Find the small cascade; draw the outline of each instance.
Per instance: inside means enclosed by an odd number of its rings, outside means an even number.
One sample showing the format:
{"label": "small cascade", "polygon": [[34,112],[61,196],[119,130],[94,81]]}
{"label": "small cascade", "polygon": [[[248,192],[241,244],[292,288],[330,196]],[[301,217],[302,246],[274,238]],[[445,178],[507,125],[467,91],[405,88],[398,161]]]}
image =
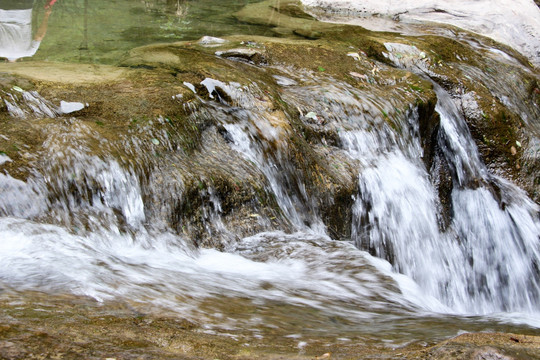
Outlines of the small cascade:
{"label": "small cascade", "polygon": [[434,194],[427,174],[420,164],[414,163],[398,152],[382,156],[375,166],[362,170],[359,181],[359,198],[355,203],[354,209],[353,234],[358,246],[394,263],[397,270],[408,275],[414,275],[415,280],[422,278],[429,278],[431,264],[415,261],[419,255],[418,246],[426,239],[433,239],[438,237],[438,229],[435,209]]}
{"label": "small cascade", "polygon": [[234,233],[229,230],[221,217],[223,212],[221,202],[214,189],[210,187],[201,191],[200,196],[203,198],[207,198],[207,201],[204,201],[202,207],[202,221],[206,231],[209,236],[219,238],[221,243],[224,244],[231,243],[235,238]]}
{"label": "small cascade", "polygon": [[[369,129],[340,132],[340,139],[343,147],[349,156],[358,160],[361,164],[358,182],[358,193],[353,209],[352,238],[358,247],[391,262],[396,270],[413,278],[424,287],[434,286],[434,291],[426,291],[432,295],[437,295],[436,284],[431,283],[431,274],[433,263],[417,261],[419,257],[426,256],[433,259],[438,256],[442,262],[443,255],[437,246],[429,249],[422,244],[427,239],[439,239],[436,198],[429,176],[421,159],[422,152],[419,139],[415,131],[405,134],[400,143],[392,141],[392,137],[381,137],[378,129]],[[409,124],[418,123],[418,116],[414,111],[403,117],[402,122]],[[420,248],[424,251],[421,255]]]}
{"label": "small cascade", "polygon": [[324,225],[318,221],[310,221],[307,211],[302,211],[305,206],[303,199],[307,198],[306,190],[299,194],[289,194],[283,185],[296,179],[291,179],[290,173],[284,172],[280,158],[279,149],[277,154],[269,155],[265,155],[265,151],[261,147],[257,146],[257,142],[252,135],[243,130],[241,125],[235,124],[226,124],[225,127],[231,138],[231,147],[243,155],[248,160],[255,164],[259,170],[263,173],[269,184],[270,189],[284,215],[296,229],[308,229],[311,224],[314,230],[320,233],[324,233]]}
{"label": "small cascade", "polygon": [[30,179],[25,182],[14,178],[8,174],[0,174],[0,192],[2,195],[0,198],[0,215],[5,216],[11,216],[27,218],[37,218],[47,210],[47,203],[45,186],[40,182]]}
{"label": "small cascade", "polygon": [[46,100],[35,91],[25,91],[19,88],[14,88],[12,92],[8,93],[4,93],[2,97],[8,111],[12,116],[20,118],[26,118],[30,113],[34,116],[41,117],[47,116],[48,117],[56,117],[58,113],[58,109],[53,104]]}
{"label": "small cascade", "polygon": [[464,312],[485,313],[518,311],[533,313],[538,313],[540,299],[539,268],[540,262],[540,250],[538,242],[540,227],[538,219],[538,207],[526,198],[524,194],[512,189],[513,185],[506,183],[505,190],[513,194],[511,203],[502,208],[491,192],[485,188],[454,190],[452,197],[455,214],[452,225],[458,245],[446,253],[449,260],[449,273],[441,276],[447,285],[444,295],[445,299],[452,307]]}
{"label": "small cascade", "polygon": [[[540,249],[539,242],[540,232],[539,209],[522,191],[512,184],[489,173],[481,159],[464,120],[450,96],[436,85],[438,100],[436,109],[441,118],[438,144],[452,175],[451,218],[449,227],[443,232],[437,224],[441,209],[432,182],[423,164],[414,153],[399,150],[377,155],[377,160],[359,173],[359,193],[354,208],[353,236],[358,246],[392,262],[396,270],[413,278],[429,294],[439,299],[453,310],[460,313],[479,314],[519,311],[537,313],[540,306],[540,283],[539,279]],[[344,146],[352,156],[365,155],[359,148],[371,145],[364,134],[349,133],[342,135]]]}
{"label": "small cascade", "polygon": [[[445,296],[461,310],[470,309],[477,313],[485,313],[501,311],[516,311],[537,312],[540,307],[540,282],[539,277],[540,251],[540,226],[538,206],[528,199],[524,192],[505,180],[489,173],[481,160],[473,140],[460,113],[449,95],[440,88],[435,86],[439,101],[436,109],[441,117],[441,131],[440,144],[447,162],[452,168],[454,186],[452,192],[453,219],[451,229],[459,244],[459,252],[447,258],[459,260],[451,267],[454,274],[448,274],[447,283],[456,288],[467,289],[460,296],[456,296],[457,289],[448,291]],[[462,282],[460,286],[456,278],[460,278]]]}
{"label": "small cascade", "polygon": [[443,150],[444,156],[451,168],[452,173],[455,180],[460,187],[469,186],[475,182],[488,181],[489,175],[486,167],[480,159],[479,153],[461,113],[452,99],[440,86],[434,84],[438,99],[436,110],[440,116],[440,122],[441,130],[439,134],[439,147]]}
{"label": "small cascade", "polygon": [[86,141],[93,138],[101,142],[101,147],[106,149],[109,145],[88,127],[80,123],[74,123],[68,132],[63,133],[62,125],[54,125],[48,130],[51,134],[46,142],[47,148],[44,152],[36,167],[43,170],[33,175],[34,181],[42,183],[47,190],[48,198],[47,205],[49,209],[47,217],[55,223],[61,223],[77,232],[85,229],[98,230],[103,227],[109,229],[122,229],[141,230],[146,220],[140,181],[134,169],[119,164],[117,160],[111,157],[103,157],[93,154]]}
{"label": "small cascade", "polygon": [[[49,184],[51,192],[58,196],[59,202],[53,200],[51,205],[54,213],[59,217],[77,214],[76,219],[80,220],[87,217],[90,222],[96,221],[98,226],[125,225],[132,229],[140,229],[145,221],[145,216],[140,185],[137,176],[131,171],[120,166],[117,161],[110,159],[103,159],[96,157],[87,157],[79,153],[75,158],[76,162],[67,167],[57,171],[58,177],[50,180]],[[65,222],[70,220],[65,218]]]}
{"label": "small cascade", "polygon": [[[318,215],[314,203],[309,197],[302,179],[298,176],[297,171],[287,158],[288,146],[286,139],[290,130],[279,117],[287,115],[276,111],[268,111],[272,106],[270,102],[254,84],[248,88],[234,83],[228,84],[208,78],[200,83],[205,86],[211,99],[218,101],[219,105],[208,103],[203,116],[220,119],[226,132],[224,135],[231,148],[240,154],[263,174],[268,183],[268,190],[274,197],[284,216],[294,229],[315,231],[320,234],[325,234],[325,227]],[[230,104],[220,96],[220,92],[229,98]]]}
{"label": "small cascade", "polygon": [[53,118],[63,114],[67,114],[84,109],[87,104],[83,104],[78,102],[71,102],[61,101],[59,106],[55,105],[41,96],[37,91],[26,91],[18,87],[13,87],[10,92],[0,91],[0,98],[4,103],[8,111],[13,117],[20,118],[26,118],[30,116],[41,118],[46,117]]}
{"label": "small cascade", "polygon": [[[419,340],[437,322],[446,337],[473,323],[500,324],[497,313],[520,313],[520,326],[540,312],[540,209],[517,187],[487,170],[458,107],[448,93],[435,85],[440,124],[427,131],[422,122],[433,115],[433,92],[399,86],[398,80],[377,75],[379,68],[353,76],[358,83],[335,79],[326,71],[299,71],[280,65],[265,67],[265,76],[243,84],[206,78],[195,85],[186,81],[175,83],[174,95],[148,115],[99,121],[97,106],[76,117],[64,116],[67,111],[81,108],[76,103],[55,105],[35,93],[17,91],[4,96],[6,117],[40,129],[41,142],[18,153],[0,153],[0,165],[18,162],[24,170],[17,180],[9,167],[0,177],[0,281],[6,288],[88,296],[99,301],[117,300],[129,302],[136,311],[174,314],[200,323],[203,328],[253,332],[257,337],[267,329],[271,336],[304,333],[306,328],[322,334],[379,333],[383,339]],[[404,68],[413,57],[423,58],[421,50],[394,46],[387,51],[409,52],[413,55],[393,58]],[[448,185],[443,198],[441,188]]]}

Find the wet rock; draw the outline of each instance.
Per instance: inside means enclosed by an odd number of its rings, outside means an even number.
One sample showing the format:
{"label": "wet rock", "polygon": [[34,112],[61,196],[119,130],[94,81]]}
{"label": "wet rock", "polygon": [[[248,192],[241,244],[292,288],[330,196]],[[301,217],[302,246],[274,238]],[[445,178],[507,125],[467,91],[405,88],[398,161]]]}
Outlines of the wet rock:
{"label": "wet rock", "polygon": [[[358,85],[348,74],[352,69],[366,73],[372,70],[373,64],[347,56],[350,47],[284,39],[232,37],[216,48],[195,47],[190,43],[145,46],[131,51],[121,63],[122,68],[96,67],[93,76],[75,79],[86,67],[46,64],[47,72],[33,72],[31,65],[10,68],[19,79],[24,67],[30,77],[40,80],[39,93],[48,98],[83,101],[91,106],[69,114],[72,118],[64,123],[57,121],[44,127],[47,119],[24,128],[25,137],[10,121],[0,122],[0,130],[12,139],[27,144],[30,138],[36,144],[27,150],[31,154],[44,142],[56,141],[55,133],[89,135],[78,141],[95,156],[105,158],[113,155],[122,166],[137,169],[133,173],[144,185],[145,214],[154,226],[173,229],[192,238],[195,245],[220,248],[227,242],[262,231],[290,228],[290,220],[282,213],[261,171],[231,148],[231,137],[224,129],[225,124],[245,121],[247,115],[260,118],[259,124],[267,123],[269,128],[256,135],[269,142],[267,153],[281,157],[280,169],[287,192],[306,196],[301,201],[309,218],[307,224],[320,215],[334,238],[346,238],[351,233],[352,205],[357,173],[354,162],[339,150],[338,121],[329,119],[324,109],[316,110],[316,116],[298,116],[296,106],[279,98],[283,81],[276,83],[275,76],[285,78],[279,67],[283,64],[309,70],[318,65],[326,67],[323,76],[344,77]],[[380,85],[373,83],[367,91],[383,98],[400,98],[399,107],[410,108],[433,97],[428,88],[424,93],[402,93],[403,85]],[[68,193],[84,203],[105,191],[93,180],[81,178],[71,181],[68,189],[52,189],[52,205]],[[4,169],[24,180],[30,168],[25,157],[10,151],[6,154],[13,161],[2,164]],[[394,76],[405,78],[402,72],[380,65],[373,79]],[[63,165],[37,158],[31,161],[42,169],[62,169]],[[133,225],[120,211],[115,215],[120,227],[128,229]],[[84,229],[86,220],[79,218],[64,217],[65,221],[76,223],[77,228]],[[400,114],[388,114],[387,120],[398,130]],[[427,113],[434,109],[426,107],[424,136],[431,131]],[[264,61],[276,67],[261,69],[245,62],[260,64]],[[163,183],[176,190],[172,193],[162,191]],[[228,229],[220,228],[216,218],[228,224]],[[136,148],[125,147],[126,142],[139,144]],[[300,83],[298,79],[286,83],[297,87]],[[230,58],[242,60],[232,64]],[[5,146],[0,139],[0,149]]]}
{"label": "wet rock", "polygon": [[259,65],[267,63],[265,56],[263,51],[259,49],[249,48],[237,48],[231,49],[221,51],[217,51],[215,54],[220,57],[226,58],[231,60],[244,61],[253,64]]}
{"label": "wet rock", "polygon": [[[394,3],[390,0],[376,0],[359,2],[355,1],[309,0],[303,0],[302,4],[326,11],[326,16],[319,16],[325,21],[344,21],[357,24],[378,31],[387,31],[396,25],[391,23],[400,20],[404,23],[421,21],[426,22],[435,22],[443,24],[451,24],[457,27],[489,37],[499,42],[504,43],[516,48],[522,53],[527,54],[533,63],[539,64],[539,56],[540,40],[537,33],[533,30],[538,24],[539,16],[534,4],[528,0],[520,0],[512,4],[505,1],[496,2],[488,1],[481,2],[477,1],[474,6],[468,1],[454,1],[450,2],[433,0],[420,2],[414,1],[402,2],[398,4]],[[512,6],[519,6],[524,12],[519,14],[512,13]],[[389,21],[365,21],[372,17],[385,19]],[[485,7],[490,7],[490,14],[486,16]],[[493,22],[500,22],[499,26],[492,27]],[[376,26],[385,23],[386,26]]]}
{"label": "wet rock", "polygon": [[301,4],[297,2],[293,2],[287,1],[279,2],[279,1],[270,7],[283,15],[295,18],[305,19],[312,20],[317,20],[313,16],[305,12]]}
{"label": "wet rock", "polygon": [[498,333],[467,333],[441,343],[434,346],[426,351],[420,358],[434,358],[444,360],[506,360],[529,359],[540,359],[540,338],[536,336],[532,336]]}
{"label": "wet rock", "polygon": [[296,29],[292,32],[297,35],[298,35],[307,39],[313,40],[321,38],[323,35],[321,32],[307,29]]}
{"label": "wet rock", "polygon": [[[5,299],[0,299],[0,307],[3,313],[0,329],[0,356],[6,359],[67,358],[103,359],[107,358],[128,359],[227,359],[231,358],[268,360],[289,359],[306,360],[318,358],[327,359],[370,359],[379,358],[413,360],[435,359],[439,360],[540,360],[540,337],[531,335],[519,335],[507,333],[469,333],[428,346],[414,343],[394,348],[371,341],[358,341],[340,342],[330,337],[310,337],[302,347],[302,354],[299,354],[298,339],[274,334],[275,329],[265,333],[262,339],[247,331],[226,329],[210,331],[192,321],[155,314],[137,312],[130,303],[107,302],[98,304],[88,298],[71,296],[65,297],[46,294],[19,292],[18,297],[24,296],[25,302],[11,303]],[[228,306],[238,306],[237,312],[245,311],[249,303],[235,298]],[[55,311],[46,312],[34,310],[53,303]],[[240,343],[238,337],[244,339]]]}
{"label": "wet rock", "polygon": [[516,156],[517,154],[517,148],[516,150],[515,146],[511,146],[510,149],[511,155]]}
{"label": "wet rock", "polygon": [[[152,199],[160,181],[173,183],[175,178],[182,180],[182,199],[167,198],[170,204],[164,207],[157,201],[149,201],[146,211],[153,217],[163,219],[180,233],[186,231],[194,234],[197,244],[217,247],[208,231],[212,226],[208,213],[221,207],[219,216],[237,226],[230,239],[287,224],[259,170],[230,148],[233,141],[223,124],[242,122],[249,111],[286,135],[265,150],[269,153],[286,148],[281,156],[291,169],[281,169],[287,176],[287,191],[294,192],[305,186],[307,197],[316,199],[314,205],[334,238],[345,238],[350,235],[352,197],[356,191],[357,164],[340,152],[339,130],[344,126],[343,120],[328,114],[332,102],[323,95],[312,104],[296,104],[285,96],[287,87],[316,86],[332,77],[359,91],[362,96],[394,101],[391,106],[380,108],[366,106],[364,120],[379,117],[397,134],[409,130],[404,118],[416,110],[426,169],[433,169],[441,204],[441,228],[449,224],[451,211],[449,171],[447,164],[438,163],[437,146],[438,118],[435,113],[435,97],[429,82],[408,71],[404,71],[377,61],[394,62],[403,67],[421,65],[428,75],[461,97],[462,107],[477,139],[485,135],[488,141],[483,149],[487,160],[497,168],[503,168],[502,161],[507,161],[514,173],[517,165],[534,176],[532,161],[508,160],[530,155],[532,141],[519,137],[525,146],[514,155],[507,142],[514,144],[518,137],[514,128],[516,116],[503,117],[502,100],[496,99],[478,85],[480,79],[464,83],[459,80],[468,67],[478,64],[478,56],[457,42],[435,37],[408,39],[406,44],[400,44],[388,34],[378,37],[358,28],[316,22],[290,1],[268,1],[248,6],[235,15],[243,21],[257,23],[272,21],[277,30],[317,40],[299,40],[236,36],[220,39],[203,37],[196,46],[189,42],[146,46],[131,50],[121,62],[121,68],[45,64],[21,63],[9,68],[15,79],[38,79],[46,97],[88,102],[91,106],[71,114],[98,134],[89,147],[100,157],[112,152],[123,164],[136,167],[145,184],[153,184],[144,199]],[[12,124],[4,122],[0,128],[28,147],[31,155],[45,139],[38,137],[38,128],[32,126],[15,130]],[[14,151],[7,154],[13,161],[1,166],[24,179],[28,170],[26,158]],[[140,149],[144,156],[123,150],[124,132],[146,145]],[[285,83],[275,81],[276,76],[289,79],[292,75],[283,73],[283,64],[302,76]],[[240,100],[252,92],[251,83],[257,84],[258,92],[250,105]],[[455,64],[457,52],[472,59],[460,68]],[[98,146],[100,135],[113,145],[106,149]],[[35,145],[26,145],[23,134],[30,133]],[[76,194],[96,194],[84,185]],[[494,129],[482,114],[497,119]],[[157,166],[156,158],[164,159],[170,164]],[[269,64],[264,70],[250,65]],[[8,141],[0,141],[0,146],[8,146]],[[250,217],[253,213],[262,214],[259,218]],[[211,203],[213,195],[220,203]],[[454,69],[439,64],[453,64]],[[238,88],[230,87],[231,83],[239,84]],[[533,89],[528,95],[536,96]]]}
{"label": "wet rock", "polygon": [[495,349],[487,347],[479,350],[477,350],[471,355],[472,359],[477,360],[513,360],[513,358],[504,355]]}
{"label": "wet rock", "polygon": [[0,72],[5,71],[12,75],[18,75],[21,80],[17,80],[22,83],[21,87],[26,89],[25,84],[29,84],[29,80],[45,81],[52,82],[61,82],[67,84],[77,84],[100,83],[115,81],[120,79],[127,75],[125,69],[111,66],[103,65],[71,64],[67,63],[30,62],[26,63],[0,64]]}
{"label": "wet rock", "polygon": [[16,344],[12,342],[8,341],[0,341],[0,356],[4,359],[21,359],[25,358],[28,354],[25,350],[21,348]]}
{"label": "wet rock", "polygon": [[460,97],[461,107],[466,118],[471,119],[481,119],[483,115],[480,107],[478,103],[477,96],[475,92],[467,92]]}
{"label": "wet rock", "polygon": [[0,72],[0,89],[5,90],[5,91],[11,89],[15,86],[24,89],[28,90],[34,88],[34,84],[27,79],[22,78],[12,75],[8,73]]}
{"label": "wet rock", "polygon": [[300,36],[310,39],[316,39],[321,37],[323,29],[328,29],[336,27],[335,25],[318,22],[310,15],[304,12],[302,8],[299,6],[297,1],[291,0],[268,0],[262,2],[248,5],[234,15],[239,21],[254,24],[274,25],[276,33],[283,34],[290,34],[294,33]]}

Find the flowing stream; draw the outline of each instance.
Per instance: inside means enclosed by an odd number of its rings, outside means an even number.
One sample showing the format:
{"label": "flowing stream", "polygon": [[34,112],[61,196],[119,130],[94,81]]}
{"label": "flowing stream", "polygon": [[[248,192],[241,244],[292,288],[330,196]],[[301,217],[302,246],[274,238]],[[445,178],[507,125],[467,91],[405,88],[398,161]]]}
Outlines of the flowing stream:
{"label": "flowing stream", "polygon": [[[207,331],[241,330],[255,337],[278,329],[283,336],[305,337],[330,334],[338,338],[365,336],[400,344],[419,339],[438,339],[469,330],[512,329],[536,331],[540,326],[540,209],[520,188],[489,171],[484,165],[462,115],[450,95],[435,84],[440,122],[437,143],[441,151],[432,169],[426,168],[419,132],[419,115],[413,107],[399,117],[400,133],[390,127],[379,109],[396,107],[394,103],[320,74],[296,73],[284,66],[274,80],[283,102],[303,115],[323,113],[330,126],[340,130],[336,148],[356,164],[357,188],[353,203],[351,239],[331,239],[315,201],[310,198],[298,171],[288,157],[286,140],[292,130],[271,122],[257,99],[263,95],[255,80],[250,87],[208,79],[203,82],[211,96],[213,86],[219,86],[234,101],[234,106],[218,99],[199,99],[196,116],[218,119],[230,149],[264,180],[263,189],[274,198],[287,226],[277,231],[265,232],[235,240],[235,229],[224,220],[222,207],[211,186],[203,190],[208,197],[204,218],[212,235],[224,244],[223,250],[197,248],[190,238],[159,222],[153,202],[164,208],[174,207],[174,201],[187,196],[181,175],[162,185],[144,177],[137,162],[120,162],[112,156],[98,156],[86,145],[89,140],[112,152],[116,147],[86,125],[69,120],[69,116],[34,93],[16,91],[3,97],[13,118],[63,116],[68,120],[43,128],[46,146],[28,161],[35,167],[25,183],[5,173],[0,175],[0,295],[26,290],[82,295],[100,302],[125,301],[138,311],[174,313],[202,324]],[[448,164],[451,187],[449,221],[444,225],[437,173],[440,163]],[[122,146],[136,154],[151,146],[126,137]],[[159,169],[169,160],[142,156],[142,162]],[[150,138],[169,147],[167,135],[152,133]],[[0,164],[12,161],[7,155],[0,155]]]}
{"label": "flowing stream", "polygon": [[[522,191],[504,180],[489,174],[480,158],[462,117],[449,95],[437,86],[438,103],[436,109],[441,117],[441,132],[439,139],[445,160],[451,165],[454,186],[451,193],[453,219],[449,227],[443,232],[439,230],[437,215],[437,196],[424,166],[416,155],[409,159],[399,150],[378,156],[377,163],[360,174],[358,199],[355,204],[355,240],[358,246],[391,261],[397,270],[414,278],[427,292],[458,312],[480,314],[509,311],[537,313],[540,296],[538,278],[539,251],[538,242],[539,229],[538,206],[529,200]],[[358,133],[346,134],[351,153],[358,157],[358,149],[366,144]],[[494,187],[501,193],[498,200]]]}
{"label": "flowing stream", "polygon": [[[225,107],[208,104],[202,115],[225,119],[230,147],[260,170],[267,182],[266,191],[273,193],[284,215],[290,222],[294,233],[275,232],[258,234],[229,244],[226,251],[193,248],[190,239],[175,235],[173,231],[149,225],[144,203],[145,191],[135,171],[111,159],[101,159],[84,150],[84,139],[95,136],[80,124],[62,136],[56,127],[49,129],[48,149],[41,156],[43,166],[26,183],[2,174],[0,278],[6,288],[58,292],[67,291],[101,301],[128,299],[138,308],[152,307],[175,311],[210,328],[249,329],[255,335],[279,322],[286,332],[300,331],[292,320],[284,320],[279,314],[279,306],[294,307],[306,325],[331,318],[339,319],[317,331],[324,333],[331,331],[345,334],[359,331],[356,324],[369,323],[370,332],[398,341],[421,336],[419,322],[452,316],[485,316],[505,322],[521,322],[538,327],[540,296],[538,265],[540,260],[538,208],[521,190],[504,180],[490,174],[479,159],[476,148],[451,98],[441,89],[437,89],[441,129],[439,140],[453,177],[451,224],[443,231],[439,225],[437,192],[420,157],[422,151],[417,134],[417,114],[413,111],[403,117],[408,132],[397,138],[380,117],[366,115],[366,107],[380,105],[379,99],[365,97],[347,85],[337,82],[321,87],[336,119],[347,119],[339,136],[346,155],[358,160],[358,191],[353,208],[353,228],[351,241],[336,241],[329,238],[292,165],[278,152],[265,149],[269,141],[281,144],[286,131],[269,126],[254,105],[258,90],[236,91],[231,84],[229,95],[244,109],[234,121],[222,115]],[[313,88],[295,85],[291,78],[282,95],[286,101],[313,109]],[[214,236],[223,236],[232,231],[220,218],[220,202],[211,197],[205,220],[223,230]],[[237,314],[228,308],[227,302],[240,302],[247,311]],[[168,196],[182,196],[182,187],[159,201],[168,202]],[[472,326],[465,317],[457,323],[458,328]],[[388,329],[392,329],[409,328],[402,336]],[[51,201],[51,194],[60,194],[59,200]],[[370,124],[358,119],[368,116]]]}

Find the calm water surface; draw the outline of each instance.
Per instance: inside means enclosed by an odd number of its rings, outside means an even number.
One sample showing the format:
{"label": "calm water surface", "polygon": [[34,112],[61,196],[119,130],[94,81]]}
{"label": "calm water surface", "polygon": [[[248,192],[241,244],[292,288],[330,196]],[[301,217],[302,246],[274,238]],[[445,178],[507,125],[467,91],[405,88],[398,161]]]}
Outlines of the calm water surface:
{"label": "calm water surface", "polygon": [[[128,0],[109,1],[95,0],[58,0],[52,6],[48,6],[48,1],[33,1],[32,24],[34,36],[47,18],[47,5],[50,11],[46,28],[46,33],[37,51],[31,59],[55,61],[102,63],[113,64],[127,51],[135,47],[160,42],[171,42],[197,39],[205,35],[218,37],[235,34],[272,35],[268,28],[260,26],[239,23],[232,14],[247,4],[257,2],[253,0],[224,0],[220,1],[206,0],[195,1],[177,0],[150,1]],[[2,0],[0,4],[0,9],[12,9],[12,0]],[[27,57],[25,61],[31,60]]]}

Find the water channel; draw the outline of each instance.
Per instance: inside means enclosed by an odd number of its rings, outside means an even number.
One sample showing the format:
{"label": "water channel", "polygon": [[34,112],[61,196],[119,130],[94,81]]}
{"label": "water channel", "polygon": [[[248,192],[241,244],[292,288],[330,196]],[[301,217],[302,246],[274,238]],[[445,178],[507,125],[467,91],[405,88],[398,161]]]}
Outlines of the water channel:
{"label": "water channel", "polygon": [[[6,170],[0,173],[0,298],[10,306],[28,302],[53,313],[60,296],[84,297],[98,312],[115,313],[113,304],[124,303],[135,313],[183,318],[198,324],[203,332],[244,339],[280,338],[297,341],[299,353],[307,343],[323,338],[332,343],[367,342],[394,348],[415,342],[430,344],[467,331],[503,331],[538,335],[540,326],[540,206],[506,176],[486,165],[457,102],[446,89],[434,83],[440,122],[432,168],[427,166],[418,110],[398,111],[401,99],[383,97],[320,72],[299,72],[284,64],[273,66],[269,78],[254,79],[250,85],[208,78],[200,84],[182,83],[201,97],[191,110],[192,121],[213,122],[227,145],[227,154],[241,164],[237,171],[256,174],[264,193],[275,201],[277,216],[253,214],[262,230],[244,236],[226,219],[227,205],[216,187],[200,185],[201,219],[206,235],[220,247],[199,246],[186,222],[183,232],[159,215],[174,212],[180,199],[188,199],[188,180],[179,172],[164,169],[179,161],[168,133],[149,129],[122,134],[116,142],[104,137],[87,123],[69,120],[71,108],[20,87],[0,93],[11,119],[58,119],[42,128],[43,147],[29,155],[28,174],[24,180]],[[268,25],[242,22],[232,15],[255,0],[191,1],[80,0],[30,1],[28,10],[15,9],[14,1],[0,0],[1,56],[17,63],[55,63],[117,65],[131,49],[156,43],[195,42],[203,36],[222,37],[233,35],[284,37],[269,20]],[[272,82],[286,108],[297,110],[303,120],[322,123],[326,131],[339,134],[330,145],[319,147],[347,159],[356,185],[348,201],[351,219],[348,237],[336,238],[329,229],[319,201],[313,198],[309,183],[290,156],[289,129],[267,113],[265,84]],[[26,25],[31,49],[25,54],[8,40],[10,27],[5,18],[14,10],[27,12]],[[523,105],[519,93],[504,88],[504,81],[500,90],[509,108],[518,108],[534,130],[539,111],[533,105]],[[396,69],[407,68],[430,82],[429,71],[404,62],[405,50],[397,51],[387,42],[387,54]],[[449,205],[441,204],[439,175],[445,165]],[[499,50],[490,52],[500,63],[520,64],[520,60]],[[152,156],[147,150],[157,144],[169,147],[168,155]],[[0,167],[12,161],[9,151],[0,152]],[[393,109],[395,126],[388,126],[387,113],[379,109]],[[105,154],[131,154],[136,161]],[[165,124],[169,120],[156,116],[152,121]],[[473,43],[468,34],[462,43]],[[141,143],[142,133],[151,141]],[[205,87],[210,97],[200,95]],[[478,40],[480,49],[487,41]],[[451,209],[445,216],[443,206]]]}

